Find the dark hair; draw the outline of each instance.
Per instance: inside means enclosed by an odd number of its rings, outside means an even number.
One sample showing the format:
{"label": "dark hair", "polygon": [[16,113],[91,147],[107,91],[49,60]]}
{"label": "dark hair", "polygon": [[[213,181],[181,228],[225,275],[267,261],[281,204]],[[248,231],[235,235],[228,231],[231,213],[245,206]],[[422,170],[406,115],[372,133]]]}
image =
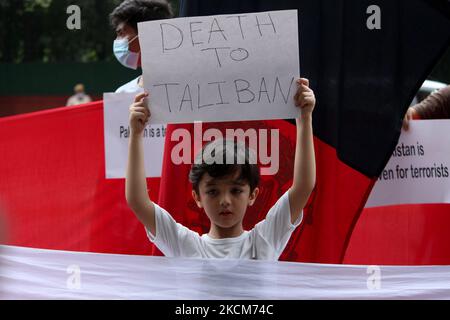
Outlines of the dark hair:
{"label": "dark hair", "polygon": [[117,7],[113,11],[110,15],[110,21],[113,28],[117,28],[119,24],[124,22],[133,28],[137,31],[137,24],[140,22],[154,20],[164,19],[173,17],[173,12],[170,4],[165,0],[125,0]]}
{"label": "dark hair", "polygon": [[[195,191],[199,194],[199,184],[204,174],[207,173],[214,178],[219,178],[235,174],[239,171],[239,180],[248,182],[251,193],[258,186],[260,177],[259,167],[256,163],[256,157],[244,144],[233,141],[220,139],[209,143],[204,146],[202,150],[197,156],[195,161],[191,168],[189,175],[189,179],[192,184]],[[232,155],[233,159],[232,164],[227,161]],[[251,159],[252,154],[255,160]],[[218,163],[214,160],[219,160]]]}

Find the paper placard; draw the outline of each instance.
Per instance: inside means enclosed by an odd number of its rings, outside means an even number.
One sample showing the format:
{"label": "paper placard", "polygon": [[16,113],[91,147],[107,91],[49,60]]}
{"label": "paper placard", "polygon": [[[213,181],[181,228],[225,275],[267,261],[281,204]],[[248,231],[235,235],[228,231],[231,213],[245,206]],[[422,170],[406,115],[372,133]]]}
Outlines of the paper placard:
{"label": "paper placard", "polygon": [[299,76],[298,19],[296,10],[285,10],[268,12],[181,18],[143,22],[138,24],[145,90],[150,92],[152,116],[150,123],[175,123],[253,120],[293,118],[298,116],[299,110],[295,106],[293,100],[297,87],[295,81]]}
{"label": "paper placard", "polygon": [[440,203],[450,203],[450,120],[422,120],[418,121],[411,121],[409,131],[402,131],[398,144],[390,160],[377,181],[367,201],[366,207],[370,207],[403,204]]}
{"label": "paper placard", "polygon": [[[125,178],[128,158],[128,140],[130,132],[129,121],[129,107],[134,101],[136,93],[104,93],[104,129],[106,178]],[[143,132],[144,149],[145,171],[147,177],[160,177],[161,175],[166,129],[166,125],[148,125]]]}

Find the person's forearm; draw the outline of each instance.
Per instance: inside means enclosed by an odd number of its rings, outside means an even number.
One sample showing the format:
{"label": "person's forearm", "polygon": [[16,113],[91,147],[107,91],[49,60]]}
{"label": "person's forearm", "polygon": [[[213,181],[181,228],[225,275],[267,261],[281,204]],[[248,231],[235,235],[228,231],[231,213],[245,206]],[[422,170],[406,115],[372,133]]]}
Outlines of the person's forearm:
{"label": "person's forearm", "polygon": [[418,104],[417,104],[412,107],[415,111],[419,119],[446,119],[450,118],[450,85],[444,88],[429,95],[428,97]]}
{"label": "person's forearm", "polygon": [[129,154],[126,178],[126,198],[129,205],[135,213],[141,212],[141,208],[149,205],[150,201],[147,191],[147,187],[144,163],[144,152],[142,139],[141,135],[132,134],[130,135],[129,146]]}
{"label": "person's forearm", "polygon": [[307,199],[314,188],[316,177],[315,156],[313,140],[312,119],[312,115],[309,114],[296,119],[297,129],[296,150],[295,155],[294,172],[292,189],[302,194],[305,198],[302,202],[306,203]]}

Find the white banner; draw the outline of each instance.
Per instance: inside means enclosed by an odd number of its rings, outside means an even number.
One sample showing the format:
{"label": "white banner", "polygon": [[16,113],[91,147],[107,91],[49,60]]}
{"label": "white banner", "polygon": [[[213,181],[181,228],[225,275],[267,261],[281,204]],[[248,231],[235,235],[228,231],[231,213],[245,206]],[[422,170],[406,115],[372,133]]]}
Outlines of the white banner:
{"label": "white banner", "polygon": [[[401,299],[450,299],[450,266],[377,266],[307,263],[242,259],[193,259],[123,254],[106,254],[90,252],[77,252],[8,246],[0,245],[0,299],[11,300],[38,299],[60,300],[64,299],[97,300],[238,300],[232,310],[237,314],[246,315],[263,315],[260,308],[258,314],[243,311],[239,300],[310,300]],[[170,316],[157,319],[228,318],[220,316],[222,308],[209,309],[209,315],[205,311],[201,317],[195,317],[191,311],[178,317],[175,306]],[[265,317],[240,317],[260,319]],[[270,312],[278,312],[274,308]],[[273,319],[281,318],[273,315]],[[181,302],[179,308],[185,305]]]}
{"label": "white banner", "polygon": [[450,120],[422,120],[420,121],[411,121],[409,131],[402,131],[399,141],[390,160],[377,181],[365,206],[370,207],[403,204],[438,203],[450,203]]}
{"label": "white banner", "polygon": [[[136,93],[104,93],[104,130],[106,178],[125,178],[128,155],[128,140],[130,132],[129,123],[129,107],[134,101]],[[143,135],[144,146],[145,168],[147,177],[160,177],[161,175],[166,129],[166,125],[148,125],[145,129]]]}
{"label": "white banner", "polygon": [[145,89],[150,93],[152,116],[150,123],[185,123],[197,121],[207,122],[295,118],[298,114],[298,109],[294,106],[293,97],[297,88],[295,81],[299,76],[299,57],[297,11],[292,10],[255,13],[181,18],[144,22],[138,24]]}

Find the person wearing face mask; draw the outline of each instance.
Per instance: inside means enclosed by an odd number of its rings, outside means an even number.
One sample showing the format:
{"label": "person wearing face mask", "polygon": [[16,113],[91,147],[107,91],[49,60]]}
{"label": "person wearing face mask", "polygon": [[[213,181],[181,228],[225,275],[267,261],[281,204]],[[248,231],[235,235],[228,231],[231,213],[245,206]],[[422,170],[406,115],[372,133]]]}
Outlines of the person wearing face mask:
{"label": "person wearing face mask", "polygon": [[[137,24],[144,21],[157,20],[169,18],[173,18],[173,12],[170,4],[165,0],[125,0],[117,7],[113,11],[110,15],[110,20],[112,25],[115,30],[117,36],[114,41],[113,48],[114,54],[118,61],[124,66],[135,70],[141,67],[141,51],[139,41]],[[123,85],[116,90],[117,93],[124,92],[143,92],[143,78],[141,74],[140,76]]]}
{"label": "person wearing face mask", "polygon": [[68,100],[66,104],[66,106],[70,106],[83,104],[88,103],[92,101],[91,97],[85,93],[84,85],[82,84],[77,84],[74,88],[74,92],[75,94],[71,96]]}

